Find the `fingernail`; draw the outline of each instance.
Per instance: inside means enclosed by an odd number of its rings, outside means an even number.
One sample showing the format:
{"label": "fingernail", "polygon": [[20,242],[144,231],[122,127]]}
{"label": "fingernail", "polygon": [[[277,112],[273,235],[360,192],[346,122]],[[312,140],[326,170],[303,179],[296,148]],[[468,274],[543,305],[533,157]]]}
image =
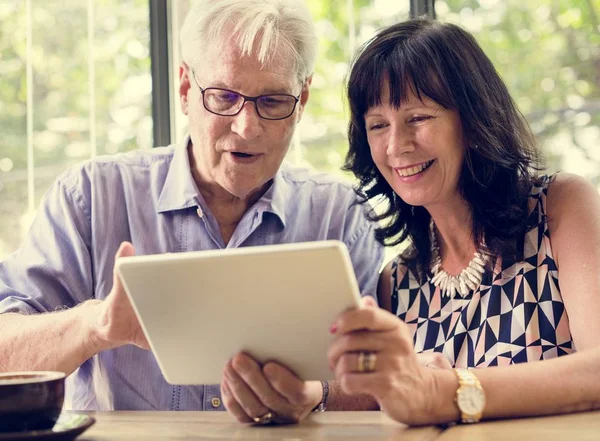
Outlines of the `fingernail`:
{"label": "fingernail", "polygon": [[264,376],[269,380],[271,381],[273,378],[273,374],[270,369],[264,369],[263,372]]}
{"label": "fingernail", "polygon": [[338,328],[337,323],[333,323],[330,328],[329,330],[331,334],[335,334],[336,333]]}

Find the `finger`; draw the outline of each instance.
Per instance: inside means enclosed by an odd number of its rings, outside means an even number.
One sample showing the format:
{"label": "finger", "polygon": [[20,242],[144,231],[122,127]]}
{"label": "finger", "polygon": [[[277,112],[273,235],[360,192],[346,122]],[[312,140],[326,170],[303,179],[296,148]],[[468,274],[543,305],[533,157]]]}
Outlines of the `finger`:
{"label": "finger", "polygon": [[361,306],[364,307],[378,307],[378,305],[376,301],[373,297],[369,296],[366,296],[361,299]]}
{"label": "finger", "polygon": [[245,382],[238,374],[230,361],[226,366],[224,370],[224,375],[228,385],[229,390],[234,398],[247,416],[253,419],[267,413],[269,409],[263,405],[259,399]]}
{"label": "finger", "polygon": [[343,313],[338,317],[332,328],[336,329],[336,334],[338,335],[359,330],[384,331],[388,331],[396,328],[401,321],[394,315],[378,307],[362,307],[356,309],[350,310]]}
{"label": "finger", "polygon": [[235,356],[232,361],[232,365],[236,372],[263,405],[281,415],[290,415],[294,413],[293,406],[281,395],[273,388],[263,373],[262,369],[256,361],[246,354],[241,353]]}
{"label": "finger", "polygon": [[327,356],[330,364],[331,369],[337,364],[339,357],[348,352],[374,352],[376,353],[386,351],[401,351],[404,346],[398,338],[396,338],[397,334],[393,332],[379,332],[358,331],[341,336],[333,341],[330,346]]}
{"label": "finger", "polygon": [[288,369],[274,362],[268,362],[263,368],[263,372],[273,389],[290,403],[295,406],[305,406],[309,400],[306,390],[305,383],[301,380],[292,372]]}
{"label": "finger", "polygon": [[[389,357],[384,354],[371,353],[365,354],[361,357],[360,353],[344,353],[339,359],[333,370],[336,378],[341,378],[343,375],[353,373],[361,373],[366,374],[376,372],[385,372],[389,370],[392,365],[389,361]],[[372,365],[370,372],[365,370],[368,366],[364,365],[370,361],[371,361]]]}
{"label": "finger", "polygon": [[115,255],[115,265],[113,269],[113,292],[124,293],[124,289],[121,282],[120,278],[116,270],[116,262],[119,258],[133,256],[135,255],[135,251],[133,245],[129,242],[124,241],[120,245]]}
{"label": "finger", "polygon": [[226,379],[224,378],[221,384],[221,395],[226,409],[240,422],[245,423],[250,423],[254,420],[250,418],[235,399],[231,391]]}

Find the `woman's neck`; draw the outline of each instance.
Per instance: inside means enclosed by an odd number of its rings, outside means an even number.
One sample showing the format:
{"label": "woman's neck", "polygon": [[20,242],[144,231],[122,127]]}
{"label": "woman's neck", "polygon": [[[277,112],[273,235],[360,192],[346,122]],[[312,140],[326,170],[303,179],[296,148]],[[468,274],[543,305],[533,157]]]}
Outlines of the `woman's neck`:
{"label": "woman's neck", "polygon": [[427,208],[435,224],[435,231],[443,268],[450,274],[458,274],[468,265],[477,250],[477,248],[473,240],[472,215],[471,211],[466,202],[461,198],[451,203],[446,203]]}

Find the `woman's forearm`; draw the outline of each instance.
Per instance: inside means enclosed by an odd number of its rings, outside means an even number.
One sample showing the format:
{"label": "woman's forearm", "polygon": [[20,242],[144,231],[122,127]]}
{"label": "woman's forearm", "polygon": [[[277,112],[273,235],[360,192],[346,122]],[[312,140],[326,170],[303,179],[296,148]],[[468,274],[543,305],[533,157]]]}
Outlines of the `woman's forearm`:
{"label": "woman's forearm", "polygon": [[[478,369],[474,370],[486,395],[486,405],[482,415],[484,419],[506,418],[564,413],[596,409],[600,409],[600,347],[555,359],[509,366]],[[448,370],[439,370],[436,375],[440,402],[437,412],[440,422],[458,419],[458,409],[454,400],[458,384],[455,372]]]}

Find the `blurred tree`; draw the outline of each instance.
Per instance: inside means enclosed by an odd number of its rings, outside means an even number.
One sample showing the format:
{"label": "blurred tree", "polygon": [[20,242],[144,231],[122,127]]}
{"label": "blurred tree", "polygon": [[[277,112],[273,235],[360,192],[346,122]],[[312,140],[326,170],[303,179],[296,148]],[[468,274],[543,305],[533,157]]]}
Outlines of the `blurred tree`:
{"label": "blurred tree", "polygon": [[[28,61],[26,47],[26,13],[24,0],[1,0],[0,5],[0,241],[0,258],[16,248],[31,214],[27,209],[27,96],[26,63],[30,61],[33,73],[33,127],[36,205],[52,180],[69,165],[91,157],[89,113],[92,105],[96,114],[94,131],[98,154],[113,153],[139,147],[151,147],[152,135],[148,0],[95,0],[93,14],[93,55],[88,50],[88,3],[78,0],[46,1],[32,0],[32,54]],[[473,32],[502,75],[520,108],[529,121],[546,156],[549,170],[566,170],[584,175],[600,186],[600,150],[596,147],[600,138],[600,0],[539,0],[532,2],[513,0],[436,0],[436,9],[439,20],[456,22]],[[298,131],[299,146],[291,153],[293,162],[303,162],[321,170],[338,173],[347,149],[346,129],[348,117],[344,95],[344,82],[350,59],[356,47],[371,37],[378,28],[408,18],[409,1],[391,0],[307,0],[320,38],[320,52],[312,85],[310,102]],[[95,102],[89,100],[89,56],[93,56],[95,73]],[[191,0],[172,0],[184,5]]]}
{"label": "blurred tree", "polygon": [[[95,0],[93,7],[93,54],[88,49],[88,2],[69,0],[46,2],[31,0],[32,46],[31,55],[28,60],[26,2],[19,0],[2,0],[0,6],[0,168],[0,257],[16,248],[31,216],[27,210],[28,192],[26,112],[32,111],[33,124],[35,207],[55,177],[72,164],[89,158],[92,154],[90,136],[93,132],[98,155],[151,146],[152,119],[150,106],[151,88],[149,49],[149,13],[147,0]],[[94,57],[95,101],[90,100],[90,80],[89,57]],[[27,87],[33,87],[33,107],[27,109]],[[27,85],[26,65],[31,62],[33,82]],[[92,105],[96,115],[92,133],[89,117]]]}
{"label": "blurred tree", "polygon": [[436,9],[439,20],[457,23],[473,33],[502,76],[519,107],[529,122],[543,152],[549,172],[561,170],[585,175],[600,189],[600,150],[598,146],[600,139],[600,0],[539,0],[532,2],[517,0],[437,0]]}

